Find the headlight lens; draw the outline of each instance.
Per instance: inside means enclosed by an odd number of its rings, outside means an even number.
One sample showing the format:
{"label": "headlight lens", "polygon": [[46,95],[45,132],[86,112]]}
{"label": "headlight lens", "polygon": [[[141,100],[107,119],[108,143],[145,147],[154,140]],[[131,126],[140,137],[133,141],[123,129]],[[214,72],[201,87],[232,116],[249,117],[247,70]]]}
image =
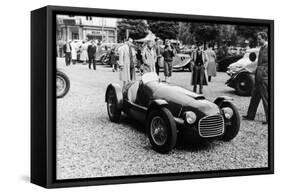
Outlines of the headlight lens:
{"label": "headlight lens", "polygon": [[232,109],[228,107],[224,107],[223,109],[222,107],[222,110],[226,119],[230,119],[233,115],[233,110]]}
{"label": "headlight lens", "polygon": [[186,113],[185,111],[185,119],[188,124],[192,124],[196,121],[196,117],[197,118],[195,113],[191,111],[187,111]]}

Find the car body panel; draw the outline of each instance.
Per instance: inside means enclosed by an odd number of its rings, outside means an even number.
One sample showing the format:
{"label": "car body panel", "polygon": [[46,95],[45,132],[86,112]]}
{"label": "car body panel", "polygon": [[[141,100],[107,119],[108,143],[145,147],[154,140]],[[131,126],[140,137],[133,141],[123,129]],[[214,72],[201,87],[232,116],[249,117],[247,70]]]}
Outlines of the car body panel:
{"label": "car body panel", "polygon": [[[259,48],[254,48],[252,49],[248,49],[242,58],[236,62],[229,65],[227,73],[230,77],[226,82],[226,85],[235,89],[236,83],[240,75],[245,74],[252,77],[253,78],[255,71],[256,71],[258,58]],[[256,55],[257,56],[255,61],[254,62],[250,61],[249,56],[253,51]]]}
{"label": "car body panel", "polygon": [[[141,122],[146,122],[146,118],[150,109],[154,107],[154,108],[158,108],[163,106],[167,108],[172,114],[177,125],[179,129],[184,130],[194,130],[198,132],[197,126],[200,119],[207,116],[222,115],[222,112],[218,106],[214,103],[205,99],[204,95],[200,95],[180,87],[158,81],[151,81],[145,84],[141,81],[137,81],[129,83],[125,87],[123,94],[123,110],[128,116],[133,118]],[[185,122],[184,117],[184,113],[187,111],[193,111],[197,117],[197,121],[193,125],[189,125]],[[143,101],[137,99],[134,101],[130,100],[135,98],[130,97],[132,90],[136,95],[136,91],[138,93],[141,87],[141,92]],[[133,88],[139,86],[139,88],[131,90]],[[150,91],[146,91],[147,88]]]}

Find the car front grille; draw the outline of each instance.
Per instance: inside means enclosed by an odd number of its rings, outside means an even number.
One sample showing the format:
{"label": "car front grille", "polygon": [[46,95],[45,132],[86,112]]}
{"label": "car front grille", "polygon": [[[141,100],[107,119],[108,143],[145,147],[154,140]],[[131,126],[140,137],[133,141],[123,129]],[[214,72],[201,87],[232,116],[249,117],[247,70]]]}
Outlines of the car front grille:
{"label": "car front grille", "polygon": [[200,136],[205,138],[210,137],[214,137],[222,135],[224,132],[224,120],[222,116],[223,115],[214,115],[212,116],[207,116],[199,120],[199,134]]}

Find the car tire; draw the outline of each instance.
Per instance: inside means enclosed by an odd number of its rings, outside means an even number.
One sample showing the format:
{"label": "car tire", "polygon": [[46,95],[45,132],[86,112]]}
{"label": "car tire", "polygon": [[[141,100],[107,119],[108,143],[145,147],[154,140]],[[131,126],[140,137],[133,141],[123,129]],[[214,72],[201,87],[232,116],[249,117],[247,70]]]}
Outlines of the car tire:
{"label": "car tire", "polygon": [[156,151],[163,154],[167,154],[168,153],[175,147],[177,139],[177,130],[173,115],[171,113],[168,109],[163,107],[164,108],[155,109],[151,110],[148,115],[146,124],[146,128],[152,148]]}
{"label": "car tire", "polygon": [[220,108],[228,107],[232,109],[233,111],[233,115],[230,120],[230,125],[225,124],[225,130],[224,134],[222,138],[223,141],[230,141],[237,136],[238,133],[240,129],[240,117],[239,113],[237,109],[231,102],[225,101],[221,103]]}
{"label": "car tire", "polygon": [[102,56],[101,61],[102,65],[107,65],[106,56]]}
{"label": "car tire", "polygon": [[[64,73],[60,71],[57,71],[56,75],[57,87],[56,96],[57,98],[61,98],[65,96],[68,92],[70,88],[70,81],[67,75]],[[63,85],[62,87],[64,88],[60,89],[63,91],[58,91],[58,81],[60,81]]]}
{"label": "car tire", "polygon": [[121,114],[122,112],[120,108],[118,108],[118,102],[115,90],[111,88],[111,89],[108,90],[106,98],[107,106],[107,110],[110,121],[117,123],[119,123],[121,118]]}
{"label": "car tire", "polygon": [[253,88],[254,86],[254,80],[251,76],[250,74],[242,74],[238,76],[236,82],[235,88],[238,94],[242,96],[250,96]]}

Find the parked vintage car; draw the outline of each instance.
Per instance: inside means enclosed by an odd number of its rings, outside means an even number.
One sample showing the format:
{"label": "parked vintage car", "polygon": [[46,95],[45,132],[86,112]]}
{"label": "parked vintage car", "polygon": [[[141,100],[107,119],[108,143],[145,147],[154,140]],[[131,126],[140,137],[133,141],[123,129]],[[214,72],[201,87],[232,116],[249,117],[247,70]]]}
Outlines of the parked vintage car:
{"label": "parked vintage car", "polygon": [[[107,56],[106,55],[111,51],[111,49],[116,47],[120,45],[121,44],[115,43],[103,43],[99,46],[98,46],[96,54],[96,61],[104,62],[103,58]],[[105,64],[107,63],[102,63]]]}
{"label": "parked vintage car", "polygon": [[239,95],[244,96],[250,96],[253,89],[255,81],[254,78],[254,74],[256,70],[257,66],[257,62],[258,58],[259,48],[254,48],[252,49],[248,49],[242,58],[236,62],[231,64],[228,68],[227,73],[230,77],[231,78],[227,80],[226,84],[230,87],[234,88]]}
{"label": "parked vintage car", "polygon": [[217,69],[220,72],[226,72],[229,65],[237,61],[243,57],[243,55],[228,55],[226,56],[225,56],[217,61],[218,64]]}
{"label": "parked vintage car", "polygon": [[130,117],[140,122],[145,124],[146,131],[153,149],[161,153],[167,153],[175,147],[177,141],[177,137],[184,131],[191,135],[192,137],[207,141],[216,139],[220,139],[225,141],[229,141],[236,137],[240,128],[240,117],[236,107],[230,101],[231,99],[227,97],[219,97],[213,102],[207,100],[203,95],[199,95],[183,88],[165,83],[159,81],[159,77],[154,73],[147,73],[142,76],[141,80],[129,83],[122,89],[118,84],[112,83],[107,88],[105,96],[109,118],[112,122],[119,123],[122,112],[126,114]]}
{"label": "parked vintage car", "polygon": [[[173,70],[184,70],[182,71],[186,70],[191,71],[191,56],[188,54],[176,54],[174,58],[173,59],[172,64]],[[162,62],[160,67],[161,69],[164,68],[164,64]]]}

